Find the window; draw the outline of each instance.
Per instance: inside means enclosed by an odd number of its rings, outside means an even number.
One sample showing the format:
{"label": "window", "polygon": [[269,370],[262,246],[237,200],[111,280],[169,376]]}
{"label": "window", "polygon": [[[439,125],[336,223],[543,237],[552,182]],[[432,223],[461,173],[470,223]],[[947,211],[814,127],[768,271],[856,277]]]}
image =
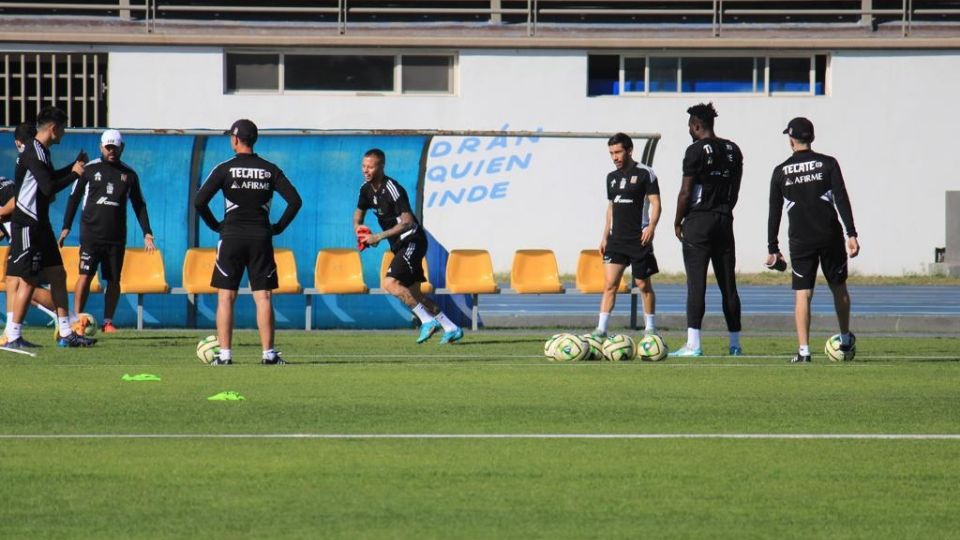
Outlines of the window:
{"label": "window", "polygon": [[225,93],[262,92],[276,93],[309,91],[326,92],[368,92],[384,94],[451,94],[454,87],[454,56],[449,54],[426,54],[408,55],[360,54],[280,53],[229,52],[225,54]]}
{"label": "window", "polygon": [[690,55],[684,56],[636,55],[588,55],[588,96],[629,94],[652,95],[693,94],[735,94],[768,95],[788,94],[803,95],[826,95],[828,55],[764,56],[754,54],[739,56]]}
{"label": "window", "polygon": [[8,52],[0,54],[0,111],[3,125],[14,126],[22,122],[34,120],[41,107],[53,105],[65,111],[68,117],[68,127],[103,127],[107,125],[107,105],[105,81],[108,65],[106,53],[45,53],[30,52],[18,53]]}

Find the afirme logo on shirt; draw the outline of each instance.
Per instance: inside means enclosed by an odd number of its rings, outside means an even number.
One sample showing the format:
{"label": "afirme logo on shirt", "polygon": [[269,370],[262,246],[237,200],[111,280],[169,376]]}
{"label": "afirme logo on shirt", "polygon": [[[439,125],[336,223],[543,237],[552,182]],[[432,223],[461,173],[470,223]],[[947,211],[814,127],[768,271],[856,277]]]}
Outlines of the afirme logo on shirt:
{"label": "afirme logo on shirt", "polygon": [[785,186],[789,186],[795,184],[800,184],[823,180],[823,173],[821,172],[792,177],[790,176],[799,173],[811,172],[823,168],[823,163],[820,161],[810,161],[786,165],[782,167],[783,173],[787,177],[785,181]]}

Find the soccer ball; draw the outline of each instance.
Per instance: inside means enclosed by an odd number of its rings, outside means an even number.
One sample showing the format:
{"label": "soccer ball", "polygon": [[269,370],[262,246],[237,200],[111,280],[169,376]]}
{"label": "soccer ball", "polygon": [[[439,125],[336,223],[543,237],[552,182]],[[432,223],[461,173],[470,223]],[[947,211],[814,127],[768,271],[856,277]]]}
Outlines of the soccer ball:
{"label": "soccer ball", "polygon": [[608,361],[616,362],[626,360],[632,360],[636,354],[636,347],[633,339],[625,335],[616,335],[608,337],[604,342],[602,348],[603,356]]}
{"label": "soccer ball", "polygon": [[554,351],[554,347],[556,343],[559,338],[566,334],[555,334],[548,338],[544,345],[544,356],[551,359],[553,358]]}
{"label": "soccer ball", "polygon": [[[97,321],[90,313],[79,313],[77,316],[77,320],[71,324],[71,330],[76,334],[88,337],[94,336],[98,330]],[[56,324],[54,327],[54,339],[56,340],[60,338],[59,328]]]}
{"label": "soccer ball", "polygon": [[564,334],[555,341],[552,359],[559,362],[572,362],[587,359],[590,353],[590,348],[588,344],[582,341],[580,337],[572,334]]}
{"label": "soccer ball", "polygon": [[220,351],[219,342],[217,336],[212,335],[201,339],[197,346],[197,357],[204,363],[210,363]]}
{"label": "soccer ball", "polygon": [[590,334],[585,334],[580,336],[581,340],[588,345],[589,353],[586,360],[601,360],[603,357],[602,347],[603,349],[603,340],[597,338]]}
{"label": "soccer ball", "polygon": [[643,361],[660,361],[667,357],[668,353],[668,349],[663,338],[655,334],[650,334],[642,337],[637,343],[637,356]]}
{"label": "soccer ball", "polygon": [[846,352],[840,350],[841,340],[840,335],[838,334],[830,337],[825,344],[825,354],[831,361],[836,362],[849,361],[853,360],[856,354],[856,348],[855,341],[850,351]]}

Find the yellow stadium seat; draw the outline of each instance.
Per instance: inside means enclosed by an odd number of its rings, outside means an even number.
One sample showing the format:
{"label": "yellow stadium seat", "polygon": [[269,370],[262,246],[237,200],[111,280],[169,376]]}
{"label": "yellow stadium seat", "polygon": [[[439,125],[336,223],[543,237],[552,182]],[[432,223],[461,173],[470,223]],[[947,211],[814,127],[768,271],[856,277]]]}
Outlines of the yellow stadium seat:
{"label": "yellow stadium seat", "polygon": [[[576,275],[576,287],[583,293],[587,294],[603,292],[605,277],[603,260],[599,250],[582,250],[579,256]],[[630,291],[625,278],[626,277],[622,277],[618,292],[622,293],[626,293]]]}
{"label": "yellow stadium seat", "polygon": [[9,246],[0,246],[0,291],[5,291],[5,282],[7,263],[7,259],[9,252]]}
{"label": "yellow stadium seat", "polygon": [[513,261],[511,276],[511,288],[521,294],[531,294],[560,293],[565,292],[559,278],[558,266],[555,255],[551,250],[534,249],[516,251]]}
{"label": "yellow stadium seat", "polygon": [[[76,285],[79,274],[79,264],[80,258],[78,246],[63,246],[60,251],[66,273],[66,287],[68,292],[72,292]],[[102,289],[98,276],[94,274],[89,293],[100,293]]]}
{"label": "yellow stadium seat", "polygon": [[120,284],[122,294],[163,294],[169,292],[170,288],[165,279],[165,270],[162,255],[158,249],[149,254],[142,248],[126,248],[124,255],[124,271],[121,275]]}
{"label": "yellow stadium seat", "polygon": [[[394,255],[391,251],[387,250],[384,254],[382,259],[380,271],[381,286],[382,288],[382,282],[390,265],[393,261]],[[429,280],[429,273],[426,259],[424,256],[422,263],[424,274],[427,278],[427,280],[421,284],[420,289],[422,293],[427,294],[433,293],[435,289]]]}
{"label": "yellow stadium seat", "polygon": [[274,254],[278,275],[279,287],[272,292],[275,294],[300,294],[303,290],[298,279],[296,260],[292,250],[283,248],[274,248]]}
{"label": "yellow stadium seat", "polygon": [[183,266],[182,285],[188,294],[216,294],[219,290],[210,285],[212,274],[216,260],[216,248],[189,248],[185,254]]}
{"label": "yellow stadium seat", "polygon": [[492,261],[489,253],[485,250],[458,249],[450,251],[446,269],[446,287],[452,294],[492,294],[499,293],[499,288],[494,279]]}
{"label": "yellow stadium seat", "polygon": [[315,267],[315,288],[318,294],[364,294],[370,292],[363,279],[363,271],[359,252],[354,249],[326,249],[320,250],[317,256]]}

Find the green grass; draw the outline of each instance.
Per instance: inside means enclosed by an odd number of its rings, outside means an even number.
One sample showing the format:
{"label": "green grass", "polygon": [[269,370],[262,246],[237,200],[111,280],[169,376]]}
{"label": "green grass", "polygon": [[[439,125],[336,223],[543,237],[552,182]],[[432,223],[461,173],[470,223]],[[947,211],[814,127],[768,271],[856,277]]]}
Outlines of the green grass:
{"label": "green grass", "polygon": [[[448,537],[789,537],[950,537],[960,528],[960,440],[498,439],[359,439],[339,439],[37,439],[0,439],[0,538]],[[34,358],[0,352],[0,434],[719,434],[723,433],[904,434],[960,434],[960,338],[859,337],[857,361],[834,365],[817,353],[813,365],[787,365],[795,344],[791,336],[745,338],[745,358],[712,357],[686,361],[558,364],[542,359],[542,333],[481,332],[454,346],[414,345],[412,332],[281,332],[277,342],[291,364],[277,368],[257,365],[259,350],[254,332],[238,333],[234,367],[204,367],[192,354],[197,340],[210,332],[159,331],[108,336],[95,349],[66,351],[47,346]],[[226,389],[245,395],[242,402],[209,402],[205,398]],[[157,373],[163,382],[122,382],[123,374]],[[703,344],[707,355],[725,352],[724,340],[712,337]],[[47,330],[26,334],[44,344],[50,340]],[[680,334],[667,334],[668,343],[679,345]]]}

